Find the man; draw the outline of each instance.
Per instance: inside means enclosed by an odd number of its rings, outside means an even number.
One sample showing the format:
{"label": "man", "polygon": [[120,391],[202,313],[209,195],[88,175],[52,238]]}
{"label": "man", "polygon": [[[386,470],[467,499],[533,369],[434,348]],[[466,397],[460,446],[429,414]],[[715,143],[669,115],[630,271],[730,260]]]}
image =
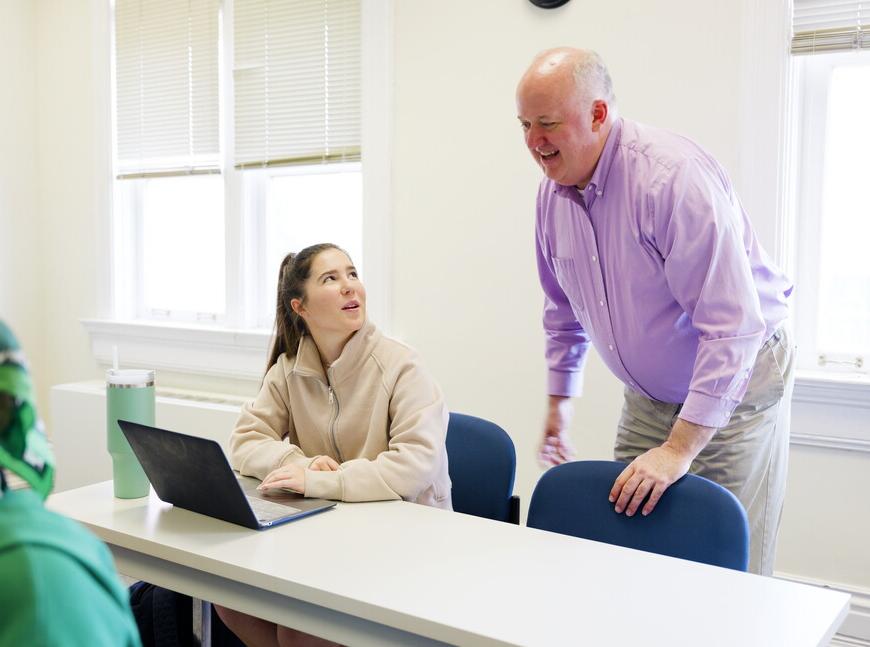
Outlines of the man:
{"label": "man", "polygon": [[[32,387],[22,352],[10,330],[0,320],[0,646],[37,645],[68,646],[79,645],[139,647],[140,637],[131,613],[126,590],[119,581],[108,549],[84,528],[44,508],[43,500],[51,490],[53,478],[53,459],[33,404]],[[7,485],[6,470],[18,476],[28,487],[12,490]]]}
{"label": "man", "polygon": [[615,482],[609,496],[619,514],[651,513],[665,490],[688,471],[710,478],[733,492],[747,509],[751,531],[750,571],[771,574],[784,493],[788,445],[788,421],[793,372],[793,350],[785,325],[792,285],[763,251],[724,170],[708,153],[686,138],[618,117],[610,76],[599,56],[591,51],[561,48],[538,54],[516,88],[518,115],[529,151],[544,172],[537,199],[536,238],[539,275],[545,295],[543,318],[549,374],[549,407],[540,454],[542,462],[554,465],[574,458],[567,434],[572,412],[570,397],[580,395],[582,371],[589,344],[594,344],[605,363],[625,385],[625,401],[615,443],[615,459],[630,463]]}

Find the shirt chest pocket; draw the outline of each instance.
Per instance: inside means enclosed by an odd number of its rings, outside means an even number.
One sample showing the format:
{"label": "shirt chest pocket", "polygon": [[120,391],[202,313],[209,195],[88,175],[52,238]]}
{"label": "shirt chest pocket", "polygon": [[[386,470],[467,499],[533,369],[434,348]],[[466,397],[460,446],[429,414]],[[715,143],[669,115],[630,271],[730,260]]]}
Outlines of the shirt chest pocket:
{"label": "shirt chest pocket", "polygon": [[576,271],[574,259],[570,258],[563,258],[551,257],[555,271],[558,284],[569,300],[575,313],[584,311],[584,306],[581,286],[579,277]]}

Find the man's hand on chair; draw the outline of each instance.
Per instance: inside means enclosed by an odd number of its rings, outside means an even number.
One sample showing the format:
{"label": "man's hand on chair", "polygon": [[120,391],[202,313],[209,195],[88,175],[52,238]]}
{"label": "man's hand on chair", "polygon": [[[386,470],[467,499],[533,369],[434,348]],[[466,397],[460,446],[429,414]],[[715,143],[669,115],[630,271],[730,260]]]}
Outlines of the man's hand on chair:
{"label": "man's hand on chair", "polygon": [[668,438],[661,446],[653,448],[637,457],[616,479],[609,495],[610,502],[615,503],[615,512],[620,513],[624,512],[628,516],[634,516],[644,499],[648,498],[641,511],[644,516],[651,513],[667,488],[688,472],[693,460],[707,444],[715,433],[716,429],[695,424],[678,418]]}

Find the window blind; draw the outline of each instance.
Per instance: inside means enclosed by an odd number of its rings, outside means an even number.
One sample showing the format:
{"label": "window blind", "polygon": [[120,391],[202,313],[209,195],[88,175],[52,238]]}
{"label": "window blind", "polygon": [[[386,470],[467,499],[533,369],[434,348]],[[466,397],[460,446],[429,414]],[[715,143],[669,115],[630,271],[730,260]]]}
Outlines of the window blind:
{"label": "window blind", "polygon": [[240,168],[359,160],[361,155],[360,136],[360,0],[234,0],[235,165]]}
{"label": "window blind", "polygon": [[795,54],[808,54],[859,49],[870,49],[870,0],[794,0],[793,33],[791,52]]}
{"label": "window blind", "polygon": [[219,0],[117,0],[115,7],[115,33],[116,127],[118,178],[217,172],[220,165],[218,64],[219,52]]}

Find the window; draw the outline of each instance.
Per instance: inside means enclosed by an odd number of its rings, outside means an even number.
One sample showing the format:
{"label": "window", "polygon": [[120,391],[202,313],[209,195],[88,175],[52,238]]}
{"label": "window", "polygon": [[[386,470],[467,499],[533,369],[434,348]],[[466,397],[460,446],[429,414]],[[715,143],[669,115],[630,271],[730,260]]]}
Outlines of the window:
{"label": "window", "polygon": [[364,273],[361,140],[361,0],[187,0],[114,0],[115,185],[114,198],[114,312],[116,319],[205,324],[233,328],[272,328],[277,272],[282,256],[312,243],[331,241],[344,247]]}
{"label": "window", "polygon": [[870,266],[866,259],[870,234],[870,210],[865,194],[870,168],[866,153],[870,144],[870,39],[863,35],[870,20],[870,2],[836,3],[828,14],[819,2],[795,1],[795,33],[792,50],[796,55],[796,104],[798,108],[796,205],[798,215],[796,317],[799,345],[799,368],[835,372],[868,373],[870,358]]}
{"label": "window", "polygon": [[251,195],[264,197],[265,203],[256,211],[254,228],[259,234],[257,262],[262,264],[254,274],[261,277],[255,286],[257,302],[257,326],[271,327],[274,315],[277,286],[277,269],[288,250],[297,250],[309,245],[326,241],[340,241],[341,246],[349,253],[361,274],[364,270],[362,250],[362,184],[359,164],[331,164],[318,167],[283,168],[269,169],[249,174],[246,183]]}

